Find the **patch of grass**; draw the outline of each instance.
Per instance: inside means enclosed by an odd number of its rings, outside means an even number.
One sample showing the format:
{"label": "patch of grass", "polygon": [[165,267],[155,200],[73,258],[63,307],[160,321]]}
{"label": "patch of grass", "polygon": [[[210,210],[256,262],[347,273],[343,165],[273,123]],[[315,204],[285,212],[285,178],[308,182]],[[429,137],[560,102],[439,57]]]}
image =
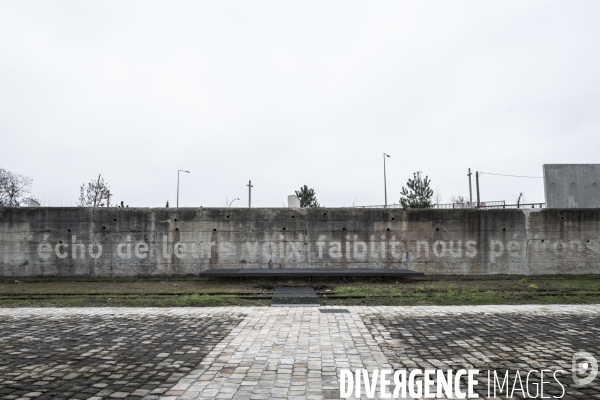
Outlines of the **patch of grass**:
{"label": "patch of grass", "polygon": [[211,306],[222,306],[236,304],[236,297],[231,295],[221,295],[209,296],[205,294],[201,295],[197,294],[192,295],[180,297],[176,299],[176,306],[192,306],[196,307]]}
{"label": "patch of grass", "polygon": [[[364,295],[365,299],[327,299],[327,304],[336,305],[352,304],[379,305],[453,305],[498,304],[579,304],[600,303],[600,277],[595,275],[579,276],[555,276],[481,276],[477,277],[445,276],[428,277],[402,280],[399,284],[387,285],[381,282],[357,280],[351,283],[333,286],[334,295]],[[385,297],[376,297],[382,295],[385,291]]]}
{"label": "patch of grass", "polygon": [[200,307],[231,306],[235,305],[244,306],[270,306],[270,299],[244,299],[228,295],[219,295],[215,296],[201,295],[196,295],[172,297],[129,296],[116,298],[104,297],[105,298],[97,297],[92,298],[84,296],[65,298],[39,299],[0,299],[0,307]]}
{"label": "patch of grass", "polygon": [[314,278],[310,281],[306,278],[221,279],[190,277],[115,278],[75,277],[58,277],[0,278],[0,307],[89,307],[93,306],[164,307],[251,305],[270,306],[270,296],[274,288],[280,286],[313,287],[320,296],[322,305],[452,305],[501,304],[554,304],[558,303],[577,304],[600,303],[600,275],[554,275],[547,276],[437,276],[394,278]]}

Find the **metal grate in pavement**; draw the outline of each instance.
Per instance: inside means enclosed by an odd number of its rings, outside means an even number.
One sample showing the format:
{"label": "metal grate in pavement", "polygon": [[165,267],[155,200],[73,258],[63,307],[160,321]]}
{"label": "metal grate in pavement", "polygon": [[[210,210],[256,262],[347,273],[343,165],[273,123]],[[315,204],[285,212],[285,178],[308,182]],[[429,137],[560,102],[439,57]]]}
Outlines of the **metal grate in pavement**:
{"label": "metal grate in pavement", "polygon": [[278,306],[282,306],[286,307],[295,306],[305,307],[310,306],[316,307],[320,306],[318,296],[312,287],[276,287],[272,297],[272,302],[271,306],[275,307]]}

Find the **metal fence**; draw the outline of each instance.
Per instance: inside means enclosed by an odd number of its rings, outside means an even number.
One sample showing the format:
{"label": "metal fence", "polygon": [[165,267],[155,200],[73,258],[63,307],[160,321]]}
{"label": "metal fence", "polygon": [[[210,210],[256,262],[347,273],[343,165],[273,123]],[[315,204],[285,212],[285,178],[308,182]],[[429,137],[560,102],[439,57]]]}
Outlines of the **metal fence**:
{"label": "metal fence", "polygon": [[[386,206],[384,205],[369,205],[365,206],[353,206],[353,208],[386,208]],[[389,204],[388,203],[387,208],[401,208],[403,207],[399,204]]]}
{"label": "metal fence", "polygon": [[[480,209],[493,209],[520,208],[524,209],[541,208],[545,208],[545,203],[508,204],[506,204],[504,200],[502,201],[494,201],[480,202]],[[432,208],[439,209],[465,209],[478,208],[476,203],[465,202],[465,203],[436,204],[432,206]],[[355,208],[386,208],[385,205],[369,205],[367,206],[352,206]],[[387,208],[402,208],[401,204],[388,204]]]}
{"label": "metal fence", "polygon": [[546,208],[544,203],[528,203],[524,204],[515,204],[496,206],[486,206],[481,208],[485,208],[488,209],[497,208],[514,208],[529,209],[538,208],[536,209]]}
{"label": "metal fence", "polygon": [[[465,202],[457,203],[443,204],[439,204],[434,206],[434,208],[453,209],[459,209],[478,208],[476,203]],[[505,208],[506,206],[505,201],[503,200],[501,201],[492,201],[480,202],[480,208]]]}

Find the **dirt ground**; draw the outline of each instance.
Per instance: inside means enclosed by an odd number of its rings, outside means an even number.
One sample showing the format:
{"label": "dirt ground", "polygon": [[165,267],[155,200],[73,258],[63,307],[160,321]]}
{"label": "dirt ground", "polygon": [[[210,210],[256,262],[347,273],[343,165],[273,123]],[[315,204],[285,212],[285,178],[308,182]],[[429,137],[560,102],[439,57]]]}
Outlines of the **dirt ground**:
{"label": "dirt ground", "polygon": [[249,278],[240,280],[236,278],[162,277],[135,278],[56,277],[0,278],[0,307],[137,306],[166,306],[270,305],[273,288],[283,286],[314,287],[322,305],[452,305],[501,304],[587,304],[600,302],[600,275],[553,275],[549,276],[483,276],[475,277],[453,276],[435,276],[395,278],[313,278],[309,282],[308,278]]}

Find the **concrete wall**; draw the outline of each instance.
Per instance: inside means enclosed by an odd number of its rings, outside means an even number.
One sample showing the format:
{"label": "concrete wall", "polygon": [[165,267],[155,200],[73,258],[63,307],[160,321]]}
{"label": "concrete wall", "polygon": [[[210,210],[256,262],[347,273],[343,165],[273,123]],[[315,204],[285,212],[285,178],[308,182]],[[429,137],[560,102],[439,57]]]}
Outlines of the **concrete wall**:
{"label": "concrete wall", "polygon": [[600,208],[600,164],[543,164],[544,176],[544,183],[546,207],[551,208]]}
{"label": "concrete wall", "polygon": [[326,208],[312,209],[217,209],[51,208],[0,208],[0,276],[60,275],[127,275],[196,274],[208,268],[408,268],[431,274],[517,274],[596,273],[600,271],[600,209],[549,209],[541,211],[512,210],[426,210]]}

